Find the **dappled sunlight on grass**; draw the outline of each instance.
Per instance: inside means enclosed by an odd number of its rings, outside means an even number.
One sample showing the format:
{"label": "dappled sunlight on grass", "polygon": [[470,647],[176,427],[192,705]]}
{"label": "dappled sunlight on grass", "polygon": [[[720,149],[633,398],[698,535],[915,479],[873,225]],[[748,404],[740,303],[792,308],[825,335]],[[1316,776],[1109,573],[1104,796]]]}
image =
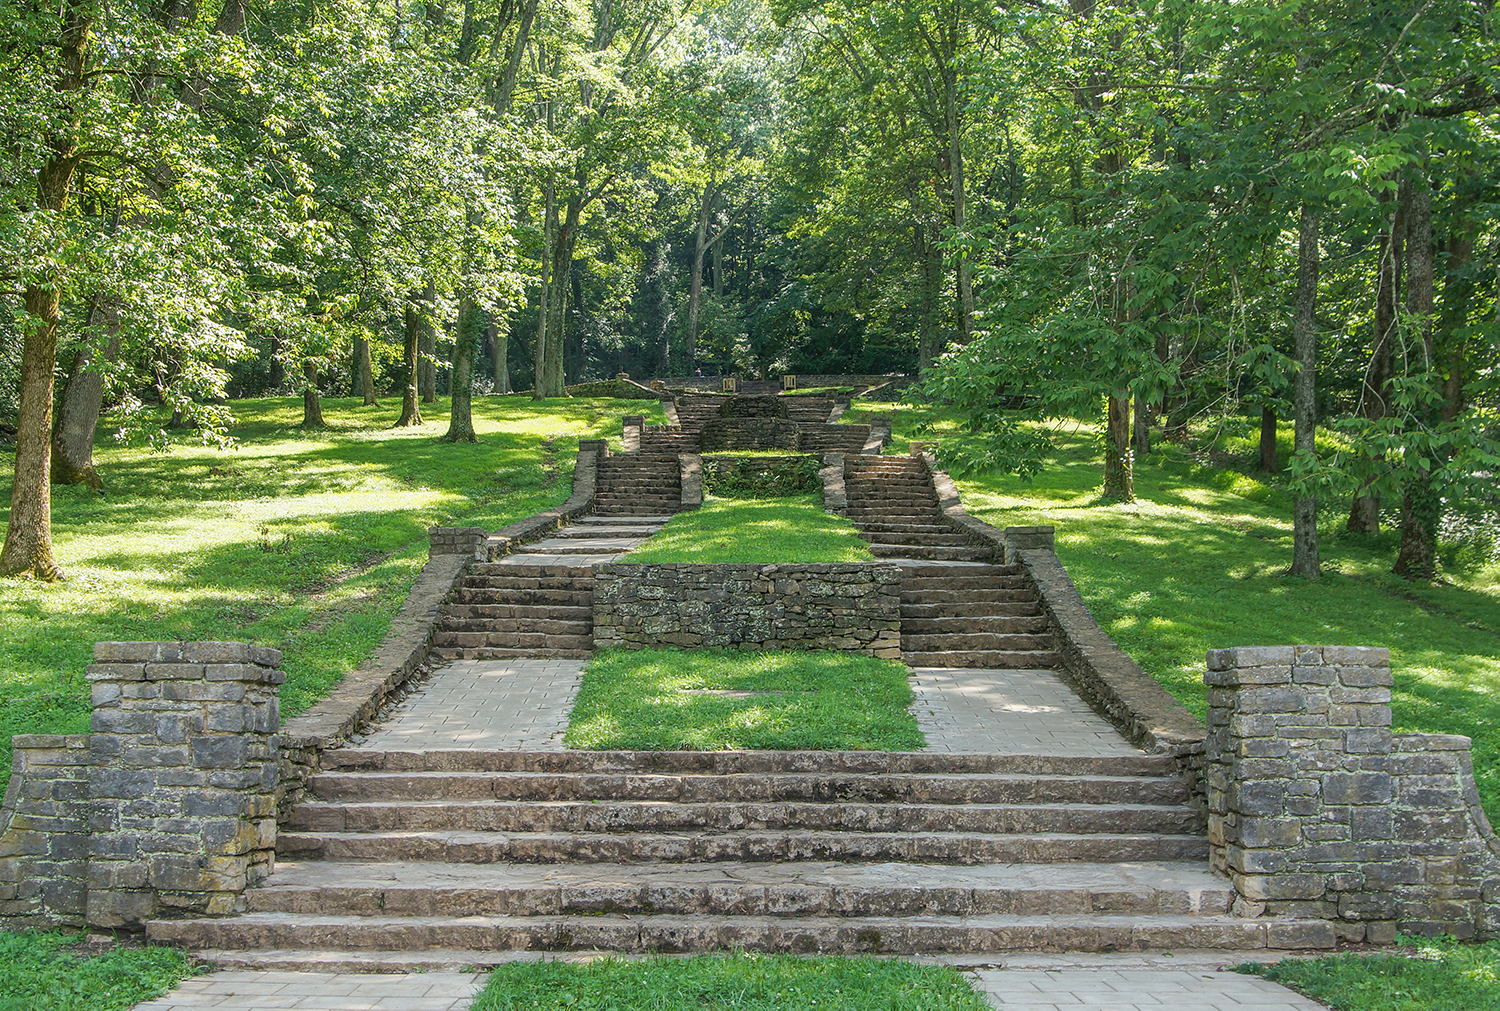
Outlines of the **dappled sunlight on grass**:
{"label": "dappled sunlight on grass", "polygon": [[[578,439],[608,436],[618,444],[621,415],[661,410],[650,402],[481,397],[473,402],[478,444],[446,444],[447,404],[423,405],[432,421],[416,429],[392,429],[399,399],[369,409],[352,400],[324,400],[327,430],[303,431],[300,397],[234,402],[236,446],[225,451],[188,441],[161,452],[117,445],[102,435],[95,456],[107,487],[103,495],[80,487],[54,488],[53,528],[56,553],[70,579],[55,586],[0,579],[0,782],[8,773],[10,737],[13,733],[80,732],[88,729],[87,687],[82,677],[96,640],[243,639],[283,649],[289,679],[281,694],[287,716],[305,709],[376,646],[425,560],[428,526],[455,523],[496,528],[562,501],[568,495]],[[0,503],[9,504],[10,467],[0,474]]]}
{"label": "dappled sunlight on grass", "polygon": [[587,749],[694,750],[754,749],[907,750],[923,747],[923,738],[908,710],[912,696],[904,667],[896,662],[845,653],[716,651],[646,651],[612,650],[599,653],[587,666],[565,740],[569,747]]}
{"label": "dappled sunlight on grass", "polygon": [[747,499],[707,498],[700,510],[676,514],[659,533],[622,560],[628,562],[723,564],[755,564],[785,562],[830,563],[872,561],[871,549],[847,520],[824,512],[818,495],[776,499]]}

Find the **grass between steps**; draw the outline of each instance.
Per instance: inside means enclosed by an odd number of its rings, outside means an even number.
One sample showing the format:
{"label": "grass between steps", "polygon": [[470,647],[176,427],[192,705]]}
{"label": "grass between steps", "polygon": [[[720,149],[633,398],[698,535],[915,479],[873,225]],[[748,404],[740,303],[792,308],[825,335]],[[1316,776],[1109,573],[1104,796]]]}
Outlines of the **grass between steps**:
{"label": "grass between steps", "polygon": [[1267,966],[1253,964],[1236,967],[1239,972],[1258,975],[1291,988],[1340,1011],[1491,1011],[1500,1010],[1500,942],[1465,944],[1448,940],[1400,939],[1404,950],[1395,953],[1343,954],[1314,959],[1287,959]]}
{"label": "grass between steps", "polygon": [[[1451,564],[1437,583],[1411,583],[1389,574],[1398,541],[1394,530],[1373,538],[1344,533],[1348,500],[1329,501],[1319,515],[1324,578],[1315,584],[1285,575],[1292,557],[1291,504],[1282,475],[1256,474],[1258,416],[1195,429],[1186,446],[1163,445],[1135,462],[1136,503],[1101,501],[1101,451],[1095,430],[1061,422],[1054,430],[1055,453],[1044,471],[1029,485],[1013,477],[977,474],[957,480],[968,511],[997,526],[1049,523],[1057,527],[1057,552],[1104,631],[1198,716],[1205,714],[1204,655],[1208,649],[1246,645],[1319,644],[1384,646],[1391,650],[1394,676],[1393,716],[1396,731],[1471,736],[1477,785],[1491,820],[1500,824],[1500,564],[1470,563],[1450,544],[1441,553]],[[935,422],[938,442],[955,432],[957,426],[925,409],[895,410],[896,443],[935,436],[918,428],[923,419]],[[1279,437],[1282,461],[1291,457],[1291,427],[1283,425]],[[1319,451],[1332,452],[1339,447],[1325,434]]]}
{"label": "grass between steps", "polygon": [[196,971],[182,952],[167,948],[112,945],[101,951],[97,946],[77,947],[83,939],[54,932],[0,933],[0,1011],[121,1011],[165,993]]}
{"label": "grass between steps", "polygon": [[[565,738],[567,747],[586,750],[850,750],[904,751],[924,748],[925,740],[908,708],[913,700],[905,666],[897,662],[845,653],[793,652],[608,650],[600,653],[586,667]],[[755,693],[741,697],[716,692]]]}
{"label": "grass between steps", "polygon": [[855,527],[845,519],[823,512],[819,495],[769,499],[735,499],[707,497],[701,509],[675,515],[661,531],[621,561],[633,563],[729,563],[752,564],[787,562],[820,563],[873,562],[868,543],[859,538]]}
{"label": "grass between steps", "polygon": [[[378,645],[426,558],[428,525],[477,525],[493,529],[560,502],[568,495],[578,438],[619,435],[619,417],[657,406],[633,401],[480,397],[473,402],[478,444],[444,444],[447,402],[426,406],[428,425],[391,429],[399,403],[366,408],[356,400],[323,400],[326,431],[302,431],[300,397],[234,402],[236,448],[228,451],[182,443],[161,452],[117,446],[102,433],[95,456],[107,488],[102,494],[78,487],[53,488],[53,528],[56,552],[70,578],[59,585],[0,579],[0,786],[8,777],[13,733],[84,733],[89,727],[89,688],[83,677],[96,641],[177,639],[246,640],[284,650],[288,681],[281,693],[283,715],[293,715],[313,703]],[[9,504],[12,466],[0,456],[0,504]]]}
{"label": "grass between steps", "polygon": [[744,954],[632,960],[604,959],[582,964],[551,962],[514,963],[496,968],[471,1011],[546,1011],[553,1008],[574,1011],[619,1011],[650,1008],[654,1011],[982,1011],[989,1006],[954,969],[894,960]]}

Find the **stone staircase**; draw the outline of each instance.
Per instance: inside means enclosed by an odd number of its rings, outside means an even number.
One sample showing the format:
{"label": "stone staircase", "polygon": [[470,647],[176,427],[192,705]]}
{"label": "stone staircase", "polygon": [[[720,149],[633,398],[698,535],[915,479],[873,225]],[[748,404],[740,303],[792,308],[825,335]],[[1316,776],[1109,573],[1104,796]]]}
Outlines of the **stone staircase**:
{"label": "stone staircase", "polygon": [[[595,515],[603,517],[665,517],[677,513],[681,507],[681,473],[678,456],[640,452],[603,458],[598,461],[595,496]],[[643,434],[643,447],[649,435]]]}
{"label": "stone staircase", "polygon": [[192,947],[223,967],[411,967],[494,963],[501,952],[596,949],[625,952],[755,951],[958,955],[1028,950],[1119,951],[1185,948],[1257,948],[1276,942],[1267,921],[1229,917],[1230,886],[1207,871],[1203,816],[1169,758],[852,752],[389,752],[343,749],[324,753],[325,767],[282,825],[276,873],[248,894],[248,912],[220,919],[162,919],[147,925],[151,939]]}
{"label": "stone staircase", "polygon": [[969,561],[987,560],[987,551],[970,543],[966,537],[943,522],[929,473],[920,458],[853,454],[845,456],[846,516],[859,528],[876,558]]}
{"label": "stone staircase", "polygon": [[593,576],[589,566],[572,566],[561,557],[557,565],[526,565],[502,563],[477,564],[463,580],[452,601],[443,607],[434,632],[432,654],[443,659],[500,659],[518,657],[555,657],[586,658],[593,654]]}
{"label": "stone staircase", "polygon": [[860,454],[869,440],[871,429],[869,425],[857,425],[826,423],[799,423],[800,436],[799,447],[801,451],[812,453],[839,452],[849,454]]}
{"label": "stone staircase", "polygon": [[676,398],[675,405],[679,423],[683,432],[694,433],[700,432],[706,423],[711,419],[719,417],[728,397],[719,395],[695,394],[687,394]]}
{"label": "stone staircase", "polygon": [[688,432],[677,426],[647,426],[642,432],[638,453],[647,456],[676,456],[680,454],[696,454],[700,452],[700,435],[696,432]]}
{"label": "stone staircase", "polygon": [[975,667],[995,669],[1052,669],[1060,660],[1047,618],[1043,615],[1036,594],[1022,578],[1019,567],[985,564],[902,562],[901,639],[904,662],[916,667]]}
{"label": "stone staircase", "polygon": [[781,402],[785,405],[786,417],[800,425],[823,424],[830,422],[836,403],[834,399],[818,397],[793,395],[781,397]]}

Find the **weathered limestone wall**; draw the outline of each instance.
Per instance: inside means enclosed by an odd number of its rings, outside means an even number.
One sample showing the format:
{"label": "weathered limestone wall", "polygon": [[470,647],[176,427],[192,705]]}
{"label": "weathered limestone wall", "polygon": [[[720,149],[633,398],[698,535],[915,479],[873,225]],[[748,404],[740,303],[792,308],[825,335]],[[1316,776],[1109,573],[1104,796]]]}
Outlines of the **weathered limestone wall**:
{"label": "weathered limestone wall", "polygon": [[222,915],[240,908],[243,891],[271,872],[275,849],[278,766],[280,652],[240,643],[98,643],[87,675],[92,687],[92,734],[66,737],[17,737],[18,755],[0,824],[0,919],[7,923],[132,928],[167,911]]}
{"label": "weathered limestone wall", "polygon": [[886,564],[667,565],[607,564],[594,567],[594,631],[596,648],[713,647],[845,650],[892,658],[900,657],[900,569]]}
{"label": "weathered limestone wall", "polygon": [[1500,937],[1500,846],[1477,799],[1467,737],[1391,734],[1389,652],[1383,649],[1328,646],[1278,646],[1218,650],[1208,653],[1209,719],[1205,772],[1212,864],[1234,882],[1239,914],[1322,917],[1347,939],[1389,943],[1397,932]]}

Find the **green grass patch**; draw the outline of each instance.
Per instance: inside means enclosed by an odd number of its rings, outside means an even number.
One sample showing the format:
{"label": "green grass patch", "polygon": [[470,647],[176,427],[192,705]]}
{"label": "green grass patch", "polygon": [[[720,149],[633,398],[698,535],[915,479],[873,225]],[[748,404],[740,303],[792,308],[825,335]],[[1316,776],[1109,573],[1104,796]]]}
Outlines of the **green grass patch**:
{"label": "green grass patch", "polygon": [[926,742],[908,708],[913,700],[905,667],[898,662],[845,653],[796,652],[610,650],[601,652],[586,667],[564,742],[568,747],[589,750],[919,750]]}
{"label": "green grass patch", "polygon": [[1314,959],[1289,959],[1266,966],[1255,964],[1236,967],[1238,971],[1258,975],[1291,988],[1342,1011],[1495,1011],[1500,1008],[1500,943],[1466,944],[1446,940],[1436,941],[1403,939],[1404,952],[1375,954],[1343,954]]}
{"label": "green grass patch", "polygon": [[744,954],[634,960],[603,959],[579,965],[556,962],[516,963],[495,968],[472,1011],[620,1011],[649,1008],[655,1011],[982,1011],[988,1006],[954,969],[894,960]]}
{"label": "green grass patch", "polygon": [[[1389,647],[1395,678],[1393,714],[1397,731],[1471,736],[1478,787],[1492,820],[1500,821],[1500,574],[1491,569],[1449,573],[1437,584],[1410,583],[1388,574],[1398,546],[1395,531],[1372,538],[1343,533],[1348,501],[1329,501],[1319,518],[1324,578],[1315,584],[1285,575],[1292,557],[1291,500],[1279,476],[1254,473],[1258,456],[1248,420],[1195,428],[1191,445],[1165,445],[1135,463],[1136,503],[1124,504],[1101,501],[1102,466],[1098,434],[1093,428],[1065,423],[1053,426],[1054,456],[1032,483],[1001,475],[973,475],[957,480],[968,512],[997,526],[1051,524],[1057,529],[1057,552],[1101,626],[1146,670],[1200,717],[1205,714],[1204,653],[1212,648],[1306,643]],[[932,413],[906,406],[895,413],[895,430],[903,437],[932,437],[919,427]],[[932,428],[939,442],[954,424],[938,415]],[[1283,426],[1282,440],[1289,451],[1291,426]]]}
{"label": "green grass patch", "polygon": [[[55,552],[70,578],[59,585],[0,579],[0,784],[9,776],[11,734],[87,732],[89,690],[83,676],[95,641],[179,639],[244,640],[283,649],[288,680],[280,695],[285,716],[303,711],[373,651],[426,559],[428,525],[457,524],[496,528],[566,499],[579,438],[610,436],[618,443],[620,416],[643,410],[638,401],[480,397],[473,402],[478,445],[445,444],[446,402],[426,406],[430,423],[416,428],[391,429],[397,403],[367,409],[356,400],[324,400],[326,431],[302,431],[300,397],[235,402],[237,448],[225,451],[184,443],[161,452],[118,446],[102,435],[95,454],[107,491],[64,486],[52,490]],[[0,456],[0,503],[9,504],[13,465]]]}
{"label": "green grass patch", "polygon": [[182,952],[167,948],[114,946],[103,950],[75,948],[81,939],[54,932],[0,932],[0,1011],[120,1011],[163,994],[195,971]]}
{"label": "green grass patch", "polygon": [[868,543],[860,539],[854,526],[845,519],[823,512],[819,495],[808,495],[789,498],[751,500],[707,498],[699,510],[676,514],[659,533],[622,560],[633,563],[730,563],[753,564],[787,562],[826,563],[873,561]]}

